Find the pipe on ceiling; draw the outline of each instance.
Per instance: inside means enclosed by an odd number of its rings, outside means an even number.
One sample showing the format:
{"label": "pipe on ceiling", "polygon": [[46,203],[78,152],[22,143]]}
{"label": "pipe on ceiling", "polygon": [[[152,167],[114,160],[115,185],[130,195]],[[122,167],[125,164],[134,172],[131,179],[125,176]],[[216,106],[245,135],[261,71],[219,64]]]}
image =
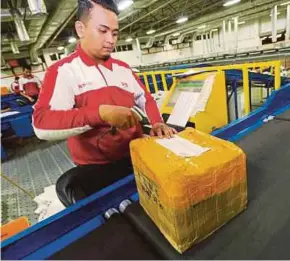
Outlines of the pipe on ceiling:
{"label": "pipe on ceiling", "polygon": [[167,35],[164,40],[164,45],[169,45],[169,40],[174,36],[171,35]]}
{"label": "pipe on ceiling", "polygon": [[152,47],[154,43],[155,39],[155,37],[150,37],[143,48],[141,49],[148,49]]}
{"label": "pipe on ceiling", "polygon": [[36,42],[32,45],[32,50],[36,50],[36,51],[43,47],[47,42],[54,34],[63,23],[70,15],[77,6],[77,1],[73,0],[60,0],[58,5],[55,9],[53,13],[49,16],[45,24],[42,29]]}
{"label": "pipe on ceiling", "polygon": [[43,0],[27,0],[29,6],[30,12],[31,10],[32,15],[39,15],[46,14],[47,12],[46,6]]}
{"label": "pipe on ceiling", "polygon": [[[24,8],[12,9],[1,9],[1,18],[5,21],[14,21],[16,28],[19,40],[26,45],[36,41],[39,34],[46,20],[47,16],[47,12],[45,4],[43,0],[28,0],[29,8],[25,10]],[[15,45],[19,46],[18,41],[14,36],[14,43],[11,47],[13,52],[16,50]],[[26,19],[31,19],[27,30],[25,26],[23,19],[24,15]],[[2,43],[9,42],[9,36],[3,36],[2,39]],[[19,44],[22,45],[24,44]]]}
{"label": "pipe on ceiling", "polygon": [[1,55],[1,69],[7,68],[7,64],[5,60],[3,55]]}
{"label": "pipe on ceiling", "polygon": [[29,50],[30,59],[32,64],[40,64],[41,62],[41,60],[38,56],[38,54],[36,50],[32,49]]}
{"label": "pipe on ceiling", "polygon": [[181,44],[184,40],[185,36],[189,33],[184,33],[180,35],[177,40],[177,44]]}
{"label": "pipe on ceiling", "polygon": [[[39,16],[45,16],[48,14],[44,13],[38,14],[33,15],[32,11],[28,8],[27,7],[25,11],[25,8],[17,8],[17,9],[22,17],[24,17],[25,14],[25,19],[28,20],[36,20],[40,18]],[[8,22],[13,21],[13,15],[11,13],[10,9],[1,9],[1,22]]]}
{"label": "pipe on ceiling", "polygon": [[11,49],[14,54],[19,54],[20,52],[18,47],[15,41],[11,41],[10,43]]}
{"label": "pipe on ceiling", "polygon": [[47,11],[46,6],[43,0],[27,0],[28,2],[29,8],[31,12],[34,16],[40,18],[36,20],[31,20],[28,26],[28,33],[31,39],[32,44],[33,43],[36,42],[37,39],[41,31],[44,24],[47,19]]}
{"label": "pipe on ceiling", "polygon": [[200,18],[191,21],[182,25],[176,25],[175,28],[172,28],[165,31],[160,29],[160,32],[154,35],[156,38],[164,36],[168,34],[171,34],[177,31],[182,32],[188,30],[193,27],[202,25],[206,23],[216,24],[226,18],[231,17],[238,15],[240,17],[249,15],[253,12],[254,12],[256,16],[256,13],[265,11],[271,9],[276,3],[277,5],[284,2],[282,1],[284,0],[278,0],[274,4],[273,0],[257,0],[254,2],[247,2],[244,4],[242,4],[237,7],[230,8],[224,11],[217,12],[213,14],[212,13],[209,21],[209,16],[204,16]]}
{"label": "pipe on ceiling", "polygon": [[24,24],[24,22],[20,13],[17,9],[11,9],[11,12],[13,16],[16,29],[19,39],[23,42],[31,40],[28,34],[27,30]]}

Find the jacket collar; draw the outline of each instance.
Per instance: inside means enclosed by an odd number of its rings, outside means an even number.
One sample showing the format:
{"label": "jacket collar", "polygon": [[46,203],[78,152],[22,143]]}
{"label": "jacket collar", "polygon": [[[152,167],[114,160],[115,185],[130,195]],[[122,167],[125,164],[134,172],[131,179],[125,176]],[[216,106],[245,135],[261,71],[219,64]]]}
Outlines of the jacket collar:
{"label": "jacket collar", "polygon": [[108,69],[112,70],[112,66],[113,60],[110,56],[107,60],[105,60],[103,64],[100,64],[98,63],[92,58],[87,54],[86,55],[85,51],[81,48],[80,43],[77,47],[76,51],[80,57],[81,59],[86,65],[91,66],[97,66],[101,65],[107,68]]}

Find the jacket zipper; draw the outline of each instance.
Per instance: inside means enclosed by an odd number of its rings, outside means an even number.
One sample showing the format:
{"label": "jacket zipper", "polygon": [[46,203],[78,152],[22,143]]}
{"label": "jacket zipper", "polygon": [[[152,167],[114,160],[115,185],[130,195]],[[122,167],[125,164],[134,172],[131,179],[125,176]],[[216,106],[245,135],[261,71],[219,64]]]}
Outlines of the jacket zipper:
{"label": "jacket zipper", "polygon": [[107,86],[108,87],[109,87],[108,83],[103,73],[100,69],[99,66],[96,65],[97,68],[102,76],[102,77],[105,82]]}

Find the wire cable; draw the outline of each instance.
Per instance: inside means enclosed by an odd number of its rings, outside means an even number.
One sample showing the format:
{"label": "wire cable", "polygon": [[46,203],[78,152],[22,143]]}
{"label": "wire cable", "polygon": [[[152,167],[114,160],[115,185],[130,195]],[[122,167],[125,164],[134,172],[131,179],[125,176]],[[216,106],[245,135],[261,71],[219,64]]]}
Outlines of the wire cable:
{"label": "wire cable", "polygon": [[113,163],[117,161],[113,159],[108,156],[108,154],[106,154],[103,150],[100,145],[100,140],[104,137],[109,134],[114,135],[115,135],[117,131],[116,127],[111,127],[110,129],[105,131],[98,136],[100,137],[97,137],[97,147],[98,149],[105,158],[111,163]]}
{"label": "wire cable", "polygon": [[22,191],[26,194],[33,199],[35,198],[35,195],[29,192],[23,188],[15,182],[13,181],[5,175],[1,173],[0,174],[2,178],[3,178],[14,186],[21,190]]}

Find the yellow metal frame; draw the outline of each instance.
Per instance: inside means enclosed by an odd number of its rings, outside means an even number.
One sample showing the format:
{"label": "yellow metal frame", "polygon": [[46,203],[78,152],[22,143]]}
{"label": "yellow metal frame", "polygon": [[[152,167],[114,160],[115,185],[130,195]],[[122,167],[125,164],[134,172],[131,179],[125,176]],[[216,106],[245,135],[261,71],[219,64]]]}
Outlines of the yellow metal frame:
{"label": "yellow metal frame", "polygon": [[[250,96],[249,75],[248,71],[252,69],[259,68],[262,72],[266,68],[272,67],[274,74],[274,86],[275,90],[279,89],[281,85],[281,78],[280,73],[281,61],[270,61],[268,62],[264,62],[250,63],[231,65],[210,67],[190,68],[178,70],[158,71],[140,73],[136,74],[139,76],[143,76],[144,78],[145,85],[148,91],[150,91],[148,79],[147,76],[151,75],[153,80],[153,84],[155,92],[159,91],[156,79],[157,74],[161,76],[161,78],[164,91],[168,91],[170,86],[167,86],[165,75],[168,74],[175,75],[173,74],[182,73],[194,68],[195,71],[204,71],[202,70],[211,71],[215,71],[219,72],[221,71],[235,69],[242,70],[243,76],[243,85],[245,100],[245,112],[246,114],[250,113]],[[173,84],[175,84],[175,78],[173,78]],[[164,103],[166,105],[166,98]],[[170,97],[170,94],[167,96]]]}
{"label": "yellow metal frame", "polygon": [[[220,71],[216,72],[210,71],[212,72],[205,72],[205,73],[192,76],[187,76],[193,80],[206,80],[210,75],[215,77],[212,87],[211,94],[207,103],[206,111],[198,112],[195,116],[191,116],[188,121],[195,124],[195,128],[206,133],[210,133],[214,130],[218,128],[222,127],[228,124],[227,102],[227,98],[225,84],[225,75],[224,71]],[[162,114],[171,114],[174,107],[168,106],[169,101],[173,93],[176,88],[176,83],[184,79],[181,79],[176,81],[172,86],[162,105],[161,110]]]}

